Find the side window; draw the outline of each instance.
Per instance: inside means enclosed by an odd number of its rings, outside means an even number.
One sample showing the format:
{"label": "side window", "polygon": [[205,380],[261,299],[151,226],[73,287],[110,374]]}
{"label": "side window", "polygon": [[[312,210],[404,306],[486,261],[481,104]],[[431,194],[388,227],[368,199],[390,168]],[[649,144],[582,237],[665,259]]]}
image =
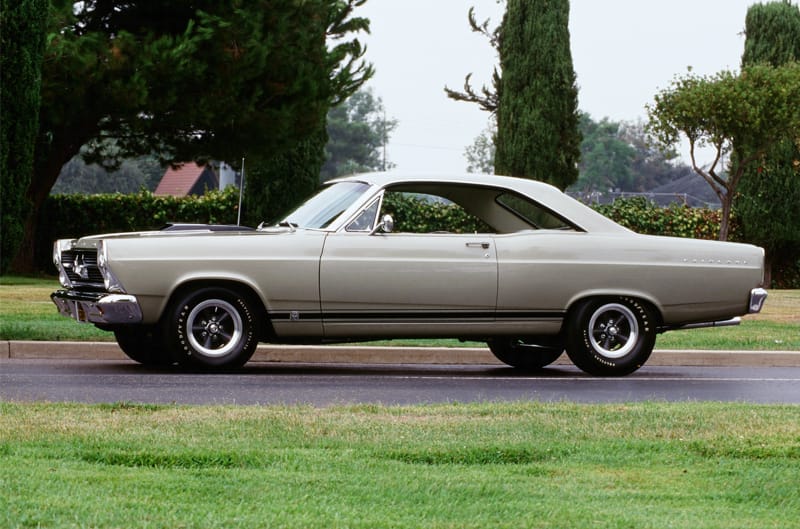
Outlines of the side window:
{"label": "side window", "polygon": [[394,220],[394,232],[415,233],[491,233],[495,231],[478,218],[470,214],[461,206],[443,197],[434,194],[399,191],[393,191],[389,189],[385,192],[380,215],[390,214]]}
{"label": "side window", "polygon": [[365,209],[351,222],[347,225],[346,230],[348,232],[369,232],[375,224],[375,219],[378,212],[379,204],[380,200],[376,200]]}
{"label": "side window", "polygon": [[574,227],[561,218],[555,215],[548,210],[522,196],[509,193],[502,193],[495,198],[498,203],[538,229],[566,229],[573,230]]}

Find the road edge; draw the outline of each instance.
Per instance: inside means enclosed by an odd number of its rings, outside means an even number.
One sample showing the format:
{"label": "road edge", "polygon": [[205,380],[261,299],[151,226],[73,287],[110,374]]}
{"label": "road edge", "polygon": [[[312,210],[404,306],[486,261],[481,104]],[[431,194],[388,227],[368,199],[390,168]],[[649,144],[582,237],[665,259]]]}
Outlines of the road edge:
{"label": "road edge", "polygon": [[[398,346],[383,347],[367,346],[301,346],[260,344],[250,362],[297,363],[415,364],[501,364],[487,348],[408,347]],[[763,351],[655,350],[648,361],[650,366],[709,366],[732,367],[800,367],[800,351]],[[114,342],[13,341],[0,341],[0,359],[63,360],[128,360],[124,354]],[[565,354],[555,364],[570,364]]]}

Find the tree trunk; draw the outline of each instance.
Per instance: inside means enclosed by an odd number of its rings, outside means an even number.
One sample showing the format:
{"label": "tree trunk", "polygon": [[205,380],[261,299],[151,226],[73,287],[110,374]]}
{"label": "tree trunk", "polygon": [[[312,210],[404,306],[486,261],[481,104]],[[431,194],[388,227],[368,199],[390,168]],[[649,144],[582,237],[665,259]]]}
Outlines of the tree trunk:
{"label": "tree trunk", "polygon": [[61,142],[54,140],[46,154],[37,151],[37,163],[34,176],[28,188],[27,197],[31,204],[30,212],[25,222],[24,237],[17,254],[11,264],[11,270],[17,273],[26,274],[31,274],[41,271],[36,269],[35,251],[37,246],[36,238],[38,227],[39,213],[58,178],[62,168],[79,150],[83,142],[77,138],[88,138],[87,135],[75,134],[61,136],[66,139]]}
{"label": "tree trunk", "polygon": [[729,236],[730,216],[732,208],[732,203],[733,197],[730,192],[721,197],[722,207],[722,213],[720,221],[719,241],[727,241]]}

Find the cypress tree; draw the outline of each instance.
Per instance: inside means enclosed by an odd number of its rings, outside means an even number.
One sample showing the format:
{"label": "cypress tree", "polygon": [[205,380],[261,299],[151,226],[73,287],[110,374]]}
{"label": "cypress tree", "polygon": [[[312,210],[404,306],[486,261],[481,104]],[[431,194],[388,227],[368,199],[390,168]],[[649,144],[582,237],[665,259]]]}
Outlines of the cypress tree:
{"label": "cypress tree", "polygon": [[579,127],[576,78],[572,63],[568,30],[569,0],[508,0],[498,42],[502,74],[497,87],[498,102],[495,170],[497,174],[526,177],[549,182],[563,189],[577,180],[581,138]]}
{"label": "cypress tree", "polygon": [[45,26],[48,9],[48,0],[2,0],[0,11],[0,111],[0,221],[0,273],[6,272],[14,255],[22,242],[24,222],[30,208],[29,203],[22,198],[32,177],[34,165],[34,150],[37,133],[40,101],[41,69],[45,40]]}
{"label": "cypress tree", "polygon": [[[793,136],[775,145],[764,154],[759,164],[745,173],[740,182],[734,208],[741,222],[745,239],[765,247],[767,253],[767,261],[776,272],[781,268],[795,268],[795,275],[800,274],[800,210],[797,206],[800,202],[800,130]],[[765,62],[775,67],[794,61],[800,61],[800,8],[787,1],[764,4],[755,4],[748,9],[745,24],[746,41],[742,62],[743,67]],[[792,280],[796,289],[800,284],[800,277],[784,280],[784,286],[788,286]],[[739,154],[747,151],[749,146],[740,144],[735,147]]]}

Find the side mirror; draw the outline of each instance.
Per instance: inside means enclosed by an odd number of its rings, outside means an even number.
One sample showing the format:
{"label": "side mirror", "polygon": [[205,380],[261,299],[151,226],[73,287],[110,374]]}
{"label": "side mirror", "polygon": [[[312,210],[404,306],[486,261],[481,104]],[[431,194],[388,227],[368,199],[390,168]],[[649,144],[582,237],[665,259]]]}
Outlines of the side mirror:
{"label": "side mirror", "polygon": [[384,233],[391,233],[394,228],[394,221],[392,216],[386,213],[382,218],[380,223],[372,230],[371,235],[376,233],[380,231]]}

